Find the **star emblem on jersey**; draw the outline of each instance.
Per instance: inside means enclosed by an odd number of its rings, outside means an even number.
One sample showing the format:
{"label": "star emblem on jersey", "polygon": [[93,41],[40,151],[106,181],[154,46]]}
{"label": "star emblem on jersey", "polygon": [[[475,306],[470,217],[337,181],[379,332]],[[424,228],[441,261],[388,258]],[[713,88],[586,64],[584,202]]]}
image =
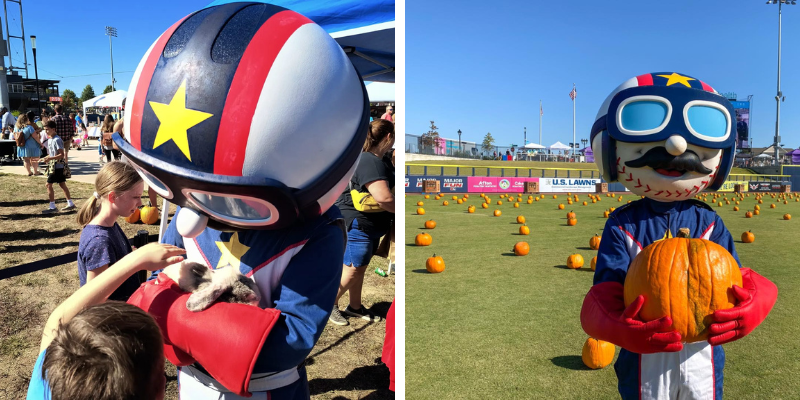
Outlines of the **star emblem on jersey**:
{"label": "star emblem on jersey", "polygon": [[169,104],[165,104],[152,101],[149,102],[160,123],[153,145],[153,149],[171,140],[179,148],[189,161],[191,161],[191,157],[188,140],[188,129],[213,116],[213,114],[186,108],[186,80],[184,80],[171,100]]}
{"label": "star emblem on jersey", "polygon": [[215,269],[219,269],[224,267],[230,265],[239,271],[240,265],[240,261],[243,256],[250,248],[239,241],[238,232],[235,232],[228,242],[221,242],[219,241],[215,242],[221,253],[220,257]]}
{"label": "star emblem on jersey", "polygon": [[692,88],[688,81],[696,80],[687,76],[683,76],[674,72],[670,75],[656,75],[668,79],[666,86],[670,86],[674,84],[680,83],[687,87]]}

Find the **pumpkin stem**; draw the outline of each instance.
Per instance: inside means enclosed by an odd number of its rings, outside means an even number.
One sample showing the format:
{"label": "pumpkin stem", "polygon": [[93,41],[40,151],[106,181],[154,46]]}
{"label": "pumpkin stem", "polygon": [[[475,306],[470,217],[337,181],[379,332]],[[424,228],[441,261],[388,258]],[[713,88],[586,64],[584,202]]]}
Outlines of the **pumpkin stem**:
{"label": "pumpkin stem", "polygon": [[680,228],[678,231],[677,236],[675,237],[682,238],[690,238],[690,229],[688,228]]}

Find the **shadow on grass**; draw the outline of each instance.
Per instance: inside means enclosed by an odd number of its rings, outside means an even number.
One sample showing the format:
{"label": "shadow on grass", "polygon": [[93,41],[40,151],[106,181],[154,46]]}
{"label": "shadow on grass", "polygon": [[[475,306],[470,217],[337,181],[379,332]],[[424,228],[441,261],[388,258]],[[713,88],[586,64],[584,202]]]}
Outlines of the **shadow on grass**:
{"label": "shadow on grass", "polygon": [[53,250],[77,246],[79,245],[79,242],[65,242],[61,243],[50,243],[30,245],[14,246],[5,246],[5,250],[4,253],[29,252],[33,252],[43,250]]}
{"label": "shadow on grass", "polygon": [[[12,214],[8,215],[0,216],[0,220],[22,220],[34,218],[51,217],[62,215],[66,214],[73,215],[77,213],[77,208],[69,211],[60,211],[55,213],[49,214],[45,214],[41,212],[29,214]],[[63,207],[60,203],[56,205]]]}
{"label": "shadow on grass", "polygon": [[558,356],[551,359],[551,362],[555,365],[562,368],[580,371],[587,371],[592,370],[584,364],[582,360],[581,356],[573,355],[567,356]]}
{"label": "shadow on grass", "polygon": [[426,270],[428,269],[415,269],[411,272],[425,274],[429,274],[431,273]]}
{"label": "shadow on grass", "polygon": [[590,269],[592,268],[587,268],[583,267],[578,269],[573,269],[569,268],[565,265],[557,265],[553,267],[556,268],[570,270],[574,270],[586,272],[593,272],[591,273],[595,272]]}
{"label": "shadow on grass", "polygon": [[41,199],[39,200],[30,200],[16,201],[0,202],[0,207],[17,207],[37,205],[44,205],[49,204],[49,200],[45,199]]}
{"label": "shadow on grass", "polygon": [[503,256],[507,256],[516,257],[516,254],[513,252],[508,252],[500,254]]}
{"label": "shadow on grass", "polygon": [[56,231],[48,231],[44,229],[32,229],[24,232],[0,233],[0,242],[35,240],[47,238],[57,238],[71,235],[80,231],[77,229],[64,229]]}
{"label": "shadow on grass", "polygon": [[589,247],[576,247],[576,249],[581,250],[595,250]]}
{"label": "shadow on grass", "polygon": [[[375,365],[364,366],[353,369],[346,377],[337,379],[313,379],[309,381],[309,389],[311,396],[334,391],[369,390],[375,391],[362,399],[394,399],[394,394],[388,390],[390,373],[388,367],[382,363],[377,359]],[[343,397],[334,397],[334,399],[345,398]]]}

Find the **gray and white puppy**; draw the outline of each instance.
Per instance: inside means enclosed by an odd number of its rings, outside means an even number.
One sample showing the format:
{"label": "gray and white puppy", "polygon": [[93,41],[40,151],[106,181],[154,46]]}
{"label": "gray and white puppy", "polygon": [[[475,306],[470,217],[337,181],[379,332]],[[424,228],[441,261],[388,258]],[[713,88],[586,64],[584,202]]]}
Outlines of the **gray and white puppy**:
{"label": "gray and white puppy", "polygon": [[184,261],[180,263],[171,265],[164,269],[164,273],[177,283],[182,290],[192,293],[187,302],[187,309],[194,312],[202,311],[211,306],[216,301],[254,305],[257,307],[262,295],[253,280],[243,275],[230,265],[216,270],[212,270],[204,265],[190,261]]}

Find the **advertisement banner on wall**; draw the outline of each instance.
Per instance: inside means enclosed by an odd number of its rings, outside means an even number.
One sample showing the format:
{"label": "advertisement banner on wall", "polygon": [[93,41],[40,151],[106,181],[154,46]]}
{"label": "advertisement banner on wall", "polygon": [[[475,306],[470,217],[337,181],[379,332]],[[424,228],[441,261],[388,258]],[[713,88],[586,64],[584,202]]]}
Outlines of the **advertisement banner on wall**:
{"label": "advertisement banner on wall", "polygon": [[780,182],[748,182],[748,190],[751,192],[781,192],[781,186],[786,183]]}
{"label": "advertisement banner on wall", "polygon": [[525,182],[538,182],[540,178],[536,177],[468,177],[468,192],[475,193],[481,192],[486,193],[523,193],[525,189]]}
{"label": "advertisement banner on wall", "polygon": [[735,185],[740,184],[746,185],[745,186],[745,191],[747,191],[748,187],[747,188],[748,181],[725,181],[718,191],[721,192],[733,192],[735,189]]}
{"label": "advertisement banner on wall", "polygon": [[540,192],[587,192],[594,193],[596,190],[596,184],[602,181],[599,179],[581,179],[559,178],[539,178],[539,188]]}
{"label": "advertisement banner on wall", "polygon": [[428,180],[436,180],[440,182],[440,187],[441,193],[449,192],[462,193],[466,193],[467,189],[468,177],[448,176],[423,176],[405,175],[405,188],[407,193],[418,193],[423,191],[423,181]]}

